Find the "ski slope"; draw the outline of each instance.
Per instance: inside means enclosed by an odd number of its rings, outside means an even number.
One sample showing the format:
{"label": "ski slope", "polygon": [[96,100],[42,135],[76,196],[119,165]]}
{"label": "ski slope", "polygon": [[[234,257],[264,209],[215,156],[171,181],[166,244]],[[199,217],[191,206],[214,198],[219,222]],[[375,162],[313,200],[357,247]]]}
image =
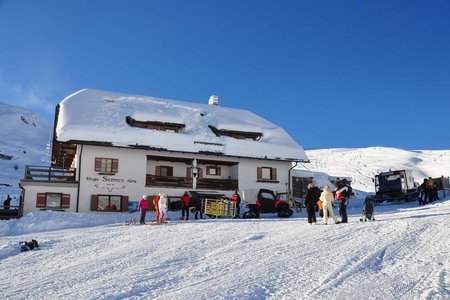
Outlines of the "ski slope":
{"label": "ski slope", "polygon": [[[349,209],[349,224],[311,225],[307,223],[305,211],[297,212],[290,219],[279,219],[271,214],[257,220],[227,219],[208,219],[171,222],[158,226],[123,224],[134,215],[111,213],[81,213],[35,212],[21,219],[0,222],[0,299],[450,299],[450,257],[448,229],[450,225],[450,197],[422,207],[414,203],[376,207],[374,222],[360,222],[361,200],[352,200]],[[19,253],[18,241],[36,239],[40,242],[40,250]],[[180,214],[172,212],[171,216],[174,220]]]}

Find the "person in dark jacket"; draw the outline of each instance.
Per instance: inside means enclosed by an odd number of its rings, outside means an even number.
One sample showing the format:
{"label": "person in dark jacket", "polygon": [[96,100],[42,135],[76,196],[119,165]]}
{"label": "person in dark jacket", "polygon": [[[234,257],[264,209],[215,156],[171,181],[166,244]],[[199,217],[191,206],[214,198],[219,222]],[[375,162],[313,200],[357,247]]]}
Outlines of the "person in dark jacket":
{"label": "person in dark jacket", "polygon": [[189,209],[190,201],[191,197],[189,195],[187,191],[186,190],[181,198],[181,202],[182,218],[184,220],[189,220]]}
{"label": "person in dark jacket", "polygon": [[311,184],[308,184],[305,199],[305,206],[307,211],[308,219],[308,223],[311,224],[316,224],[316,208],[317,202],[320,196],[320,191],[313,183],[309,183]]}
{"label": "person in dark jacket", "polygon": [[9,210],[10,208],[11,198],[9,194],[6,199],[6,201],[5,199],[3,203],[3,207],[5,210]]}
{"label": "person in dark jacket", "polygon": [[346,212],[347,207],[347,203],[348,199],[351,195],[350,188],[347,179],[343,178],[341,182],[336,191],[336,196],[341,195],[335,199],[338,201],[339,207],[339,211],[341,218],[341,223],[346,223],[348,222],[347,211]]}
{"label": "person in dark jacket", "polygon": [[231,196],[230,200],[235,202],[236,208],[236,213],[235,217],[239,217],[240,215],[240,208],[241,198],[237,190],[236,190],[234,194]]}
{"label": "person in dark jacket", "polygon": [[420,186],[423,192],[423,200],[422,202],[425,206],[425,204],[429,203],[430,189],[429,191],[428,184],[428,179],[426,178],[424,178],[423,182]]}
{"label": "person in dark jacket", "polygon": [[200,214],[200,219],[204,218],[203,217],[203,214],[201,209],[202,207],[202,203],[203,199],[197,195],[193,195],[191,198],[190,207],[194,207],[195,209],[195,219],[198,219],[198,214]]}

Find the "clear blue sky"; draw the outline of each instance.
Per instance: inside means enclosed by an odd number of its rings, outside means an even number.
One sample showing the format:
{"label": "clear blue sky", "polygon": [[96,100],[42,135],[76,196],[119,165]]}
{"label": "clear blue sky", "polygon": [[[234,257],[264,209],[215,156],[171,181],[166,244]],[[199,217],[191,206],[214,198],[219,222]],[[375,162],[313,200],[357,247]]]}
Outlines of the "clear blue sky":
{"label": "clear blue sky", "polygon": [[52,121],[54,106],[69,94],[86,87],[119,92],[206,103],[210,95],[217,94],[221,106],[247,109],[281,126],[304,148],[326,148],[384,146],[408,149],[450,149],[450,0],[309,1],[297,0],[152,0],[140,1],[82,0],[50,1],[0,0],[0,101],[30,108]]}

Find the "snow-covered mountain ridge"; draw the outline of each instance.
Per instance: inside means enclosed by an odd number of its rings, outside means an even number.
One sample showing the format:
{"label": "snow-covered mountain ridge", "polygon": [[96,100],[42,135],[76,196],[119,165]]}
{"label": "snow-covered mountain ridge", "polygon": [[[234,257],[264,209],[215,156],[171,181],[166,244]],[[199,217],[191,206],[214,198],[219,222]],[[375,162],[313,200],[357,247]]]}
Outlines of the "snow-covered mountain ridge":
{"label": "snow-covered mountain ridge", "polygon": [[28,109],[5,104],[0,102],[0,200],[8,194],[15,195],[21,194],[18,184],[24,173],[24,165],[47,165],[49,155],[48,146],[52,130],[52,126],[47,121]]}
{"label": "snow-covered mountain ridge", "polygon": [[370,147],[366,148],[344,148],[326,149],[306,150],[307,155],[311,162],[300,167],[302,169],[308,169],[312,171],[323,172],[333,176],[352,177],[352,186],[356,189],[363,192],[374,192],[374,187],[373,180],[375,174],[391,170],[398,170],[409,169],[413,171],[413,175],[416,182],[422,182],[423,178],[430,177],[450,176],[450,150],[405,150],[396,148],[380,147]]}
{"label": "snow-covered mountain ridge", "polygon": [[[375,174],[383,171],[403,169],[411,169],[416,182],[421,182],[426,177],[450,176],[450,150],[405,150],[396,148],[380,147],[369,147],[367,148],[339,148],[306,150],[307,155],[311,162],[297,167],[297,168],[326,173],[333,176],[352,177],[354,189],[363,193],[371,193],[374,189],[372,180]],[[18,184],[24,173],[24,165],[48,165],[49,157],[49,144],[52,127],[47,121],[28,109],[4,104],[0,102],[0,131],[1,135],[0,150],[0,199],[7,194],[18,195],[20,191]]]}

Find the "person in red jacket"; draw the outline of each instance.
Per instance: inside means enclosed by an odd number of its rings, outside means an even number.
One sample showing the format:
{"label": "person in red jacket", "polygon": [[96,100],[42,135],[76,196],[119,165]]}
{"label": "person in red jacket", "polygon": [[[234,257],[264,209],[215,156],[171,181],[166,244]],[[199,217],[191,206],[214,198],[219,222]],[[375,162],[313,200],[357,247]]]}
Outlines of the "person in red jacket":
{"label": "person in red jacket", "polygon": [[[189,211],[190,197],[186,190],[181,198],[181,202],[182,218],[184,220],[188,220],[189,218]],[[186,213],[186,217],[185,219],[185,215]]]}
{"label": "person in red jacket", "polygon": [[239,194],[237,190],[236,190],[234,194],[231,196],[230,200],[235,202],[236,208],[236,212],[235,217],[239,217],[240,215],[240,207],[241,199]]}
{"label": "person in red jacket", "polygon": [[147,200],[147,196],[145,195],[143,195],[138,204],[138,210],[140,210],[140,224],[145,224],[145,220],[146,212],[150,209],[149,204]]}

